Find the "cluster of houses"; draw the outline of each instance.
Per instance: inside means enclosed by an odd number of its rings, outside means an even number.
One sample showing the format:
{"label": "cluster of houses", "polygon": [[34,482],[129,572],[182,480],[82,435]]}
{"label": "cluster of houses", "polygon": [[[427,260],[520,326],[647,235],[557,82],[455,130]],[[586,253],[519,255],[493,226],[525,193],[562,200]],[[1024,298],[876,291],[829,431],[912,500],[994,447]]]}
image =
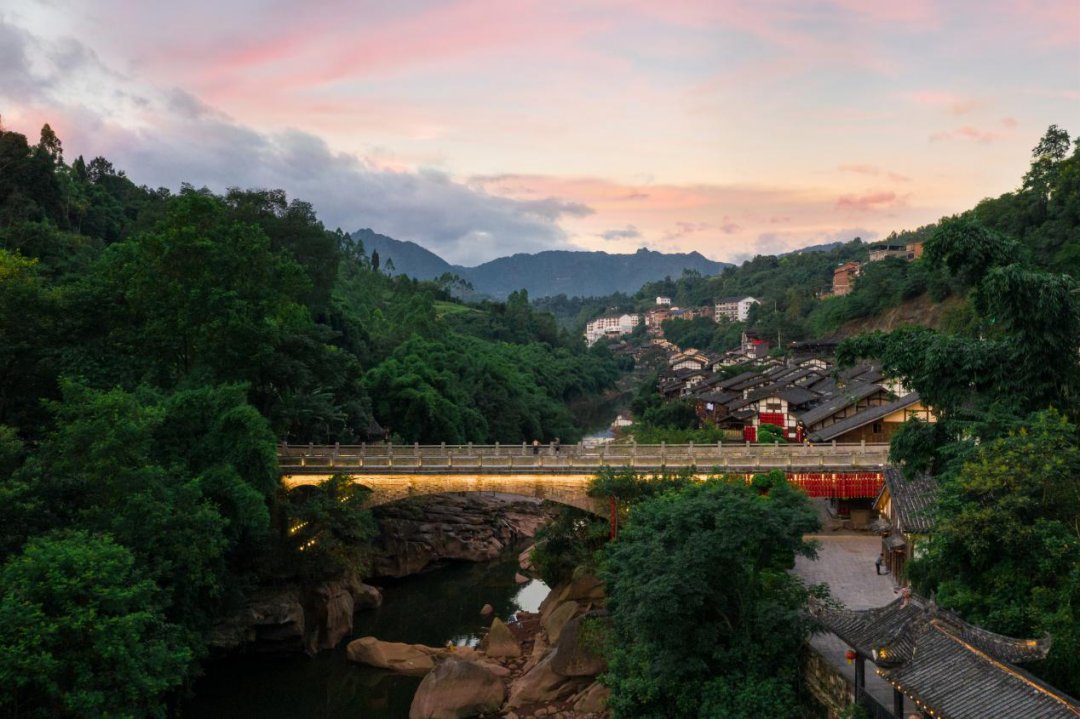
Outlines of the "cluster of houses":
{"label": "cluster of houses", "polygon": [[[904,244],[889,244],[879,245],[870,250],[869,262],[876,262],[892,257],[904,259],[910,262],[920,258],[923,253],[924,243],[920,241]],[[821,293],[820,297],[848,295],[852,290],[855,278],[859,276],[864,265],[855,261],[850,261],[840,265],[834,270],[834,274],[831,292],[827,291]]]}
{"label": "cluster of houses", "polygon": [[680,308],[672,305],[671,297],[658,296],[653,307],[642,314],[622,313],[602,316],[588,322],[585,331],[586,343],[590,346],[601,339],[613,339],[631,333],[639,324],[644,323],[652,337],[663,337],[661,326],[663,322],[670,319],[680,319],[689,320],[705,317],[717,322],[744,322],[748,319],[751,306],[760,302],[751,296],[738,296],[721,298],[711,305],[689,308]]}
{"label": "cluster of houses", "polygon": [[[909,392],[897,382],[884,377],[878,365],[863,364],[848,368],[836,368],[830,360],[818,357],[787,361],[759,354],[764,347],[766,355],[768,344],[744,334],[742,348],[722,357],[695,350],[676,351],[668,357],[668,372],[660,382],[659,391],[667,399],[683,398],[692,401],[702,425],[716,426],[745,441],[757,441],[762,426],[771,425],[788,442],[834,443],[887,442],[902,423],[914,417],[926,421],[936,421],[933,413],[922,402],[916,392]],[[722,371],[739,361],[752,364],[752,368],[733,376]]]}

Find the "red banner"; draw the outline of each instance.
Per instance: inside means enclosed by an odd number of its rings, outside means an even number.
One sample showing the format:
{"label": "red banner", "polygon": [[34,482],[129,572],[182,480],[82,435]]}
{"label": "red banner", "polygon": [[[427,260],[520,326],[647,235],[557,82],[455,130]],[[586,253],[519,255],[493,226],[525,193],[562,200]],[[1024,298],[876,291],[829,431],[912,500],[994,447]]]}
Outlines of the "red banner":
{"label": "red banner", "polygon": [[876,497],[882,488],[884,480],[882,472],[801,472],[787,474],[788,481],[804,490],[811,497],[844,499]]}

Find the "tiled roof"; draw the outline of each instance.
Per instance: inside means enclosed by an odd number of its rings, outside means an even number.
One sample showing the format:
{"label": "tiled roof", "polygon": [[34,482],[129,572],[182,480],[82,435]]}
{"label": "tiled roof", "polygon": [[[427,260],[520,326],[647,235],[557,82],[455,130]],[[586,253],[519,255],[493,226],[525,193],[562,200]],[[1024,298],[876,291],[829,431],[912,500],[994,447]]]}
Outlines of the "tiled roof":
{"label": "tiled roof", "polygon": [[923,534],[932,531],[934,524],[933,509],[936,505],[937,492],[939,487],[937,482],[931,475],[922,475],[913,479],[905,479],[900,471],[892,466],[885,470],[885,485],[888,489],[891,497],[892,505],[901,532]]}
{"label": "tiled roof", "polygon": [[868,383],[877,382],[883,378],[883,374],[880,367],[876,365],[864,363],[847,368],[839,372],[839,377],[844,380],[857,380]]}
{"label": "tiled roof", "polygon": [[818,442],[829,441],[847,432],[869,424],[896,411],[913,405],[921,400],[917,392],[913,392],[888,404],[868,408],[852,416],[813,432],[810,437],[811,442]]}
{"label": "tiled roof", "polygon": [[713,391],[709,392],[704,392],[696,394],[694,398],[700,401],[711,402],[717,404],[723,404],[739,396],[739,395],[728,392],[720,392]]}
{"label": "tiled roof", "polygon": [[795,386],[791,386],[774,393],[779,397],[784,400],[790,405],[798,406],[812,402],[820,398],[818,394],[803,388]]}
{"label": "tiled roof", "polygon": [[810,602],[810,612],[823,625],[876,664],[879,675],[942,719],[980,719],[987,717],[1026,719],[1080,719],[1080,702],[1037,679],[1012,663],[1045,659],[1050,647],[1049,638],[1038,640],[1017,639],[993,633],[967,623],[951,612],[937,608],[933,601],[912,596],[875,609],[855,611],[831,607],[815,599]]}
{"label": "tiled roof", "polygon": [[734,386],[752,378],[760,377],[759,373],[752,371],[746,371],[725,380],[718,385],[724,388],[734,388]]}
{"label": "tiled roof", "polygon": [[[850,382],[842,389],[835,390],[835,394],[820,405],[802,414],[800,418],[807,427],[811,427],[815,424],[828,418],[840,411],[855,404],[859,401],[883,390],[879,385],[858,382]],[[811,385],[811,389],[817,386]]]}

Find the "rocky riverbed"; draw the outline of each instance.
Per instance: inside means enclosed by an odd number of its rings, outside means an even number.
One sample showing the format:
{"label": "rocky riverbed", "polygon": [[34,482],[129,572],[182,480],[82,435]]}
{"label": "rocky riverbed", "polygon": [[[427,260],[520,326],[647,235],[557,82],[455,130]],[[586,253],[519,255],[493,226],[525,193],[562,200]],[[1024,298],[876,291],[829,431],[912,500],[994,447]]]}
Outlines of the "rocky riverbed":
{"label": "rocky riverbed", "polygon": [[[368,576],[380,578],[400,578],[418,574],[450,561],[483,562],[493,560],[531,536],[550,519],[550,512],[538,501],[494,495],[468,494],[426,496],[377,508],[374,512],[380,531]],[[310,654],[335,647],[352,633],[356,612],[381,606],[382,591],[354,575],[312,585],[284,582],[254,590],[242,608],[212,630],[206,639],[212,651],[219,655],[239,651],[268,654],[303,652]]]}
{"label": "rocky riverbed", "polygon": [[370,635],[350,642],[346,651],[350,661],[411,676],[423,676],[409,710],[409,719],[462,719],[475,716],[502,716],[511,719],[592,719],[606,716],[607,690],[595,680],[607,667],[596,646],[597,631],[606,620],[604,589],[595,577],[582,576],[569,583],[552,589],[537,612],[517,612],[509,624],[495,617],[478,647],[456,646],[439,647],[383,641]]}

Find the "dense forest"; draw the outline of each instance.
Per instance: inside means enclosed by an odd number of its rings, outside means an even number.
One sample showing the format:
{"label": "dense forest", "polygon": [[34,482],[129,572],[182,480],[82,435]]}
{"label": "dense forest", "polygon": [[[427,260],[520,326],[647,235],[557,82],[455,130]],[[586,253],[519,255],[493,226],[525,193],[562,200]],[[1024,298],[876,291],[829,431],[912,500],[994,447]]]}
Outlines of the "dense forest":
{"label": "dense forest", "polygon": [[162,716],[167,702],[196,672],[206,630],[257,584],[286,576],[317,577],[361,569],[364,547],[373,530],[359,489],[336,480],[301,495],[280,492],[274,447],[281,441],[517,442],[581,434],[566,403],[610,387],[620,371],[604,347],[587,350],[517,292],[504,304],[464,305],[452,300],[447,283],[387,276],[359,242],[321,225],[310,205],[275,190],[230,190],[222,195],[184,185],[179,193],[138,186],[104,158],[65,160],[61,141],[46,124],[36,145],[17,132],[0,131],[0,509],[0,714],[21,717]]}

